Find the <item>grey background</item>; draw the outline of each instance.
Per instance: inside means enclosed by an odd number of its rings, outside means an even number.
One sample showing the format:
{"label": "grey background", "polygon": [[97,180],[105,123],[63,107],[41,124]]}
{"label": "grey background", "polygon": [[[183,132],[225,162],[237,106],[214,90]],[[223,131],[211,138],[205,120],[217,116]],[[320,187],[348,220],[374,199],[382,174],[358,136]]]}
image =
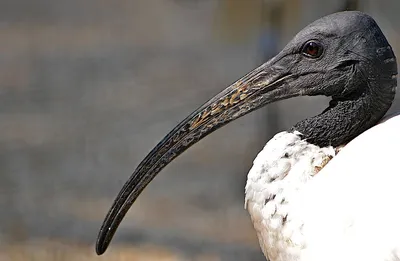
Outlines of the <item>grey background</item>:
{"label": "grey background", "polygon": [[[295,99],[269,106],[236,121],[211,135],[186,152],[163,171],[142,194],[120,227],[108,252],[102,258],[94,255],[94,244],[100,225],[114,198],[135,167],[158,141],[181,120],[210,97],[276,53],[299,30],[310,22],[326,14],[352,8],[366,11],[375,17],[398,55],[400,51],[399,19],[400,2],[395,0],[344,1],[292,0],[283,1],[239,0],[68,0],[2,0],[0,6],[0,260],[264,260],[247,213],[243,208],[244,186],[247,173],[256,154],[273,134],[304,118],[322,110],[328,100],[324,97]],[[392,110],[400,107],[397,100]]]}

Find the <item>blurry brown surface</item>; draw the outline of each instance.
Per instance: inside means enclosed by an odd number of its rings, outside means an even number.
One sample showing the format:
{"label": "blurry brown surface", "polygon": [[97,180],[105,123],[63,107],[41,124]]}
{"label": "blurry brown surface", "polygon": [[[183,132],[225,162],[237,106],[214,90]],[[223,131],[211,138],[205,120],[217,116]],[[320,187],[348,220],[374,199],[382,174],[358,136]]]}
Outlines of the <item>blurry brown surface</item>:
{"label": "blurry brown surface", "polygon": [[[264,260],[248,214],[243,208],[245,179],[253,159],[273,133],[286,128],[298,120],[325,107],[325,99],[305,99],[283,102],[277,105],[276,125],[268,126],[267,108],[253,113],[219,130],[189,150],[170,165],[154,180],[135,204],[122,224],[105,256],[97,257],[94,252],[94,243],[102,221],[115,196],[137,164],[172,127],[208,98],[254,67],[264,59],[260,53],[259,38],[260,28],[253,28],[262,18],[253,13],[260,6],[260,0],[253,0],[241,19],[250,19],[239,27],[229,27],[230,15],[238,15],[238,10],[221,13],[224,7],[241,9],[240,1],[234,4],[216,0],[124,0],[61,1],[57,0],[0,0],[0,208],[0,260],[210,260]],[[301,20],[291,27],[287,19],[294,19],[292,5],[297,9],[303,5],[300,0],[289,0],[283,9],[282,38],[274,39],[282,44],[307,22],[335,10],[337,2],[314,7],[313,15],[300,9],[295,17]],[[215,34],[219,31],[223,37],[235,30],[243,30],[235,37],[222,38]],[[388,18],[389,24],[387,31],[397,32]],[[397,33],[391,33],[389,38],[396,39]]]}
{"label": "blurry brown surface", "polygon": [[[89,246],[81,245],[75,243],[67,242],[42,241],[28,244],[6,244],[1,247],[0,260],[4,261],[47,260],[67,261],[68,260],[108,260],[112,261],[116,260],[120,261],[124,260],[135,261],[157,260],[164,261],[181,261],[188,260],[169,250],[161,248],[157,246],[142,246],[138,247],[130,246],[117,246],[106,255],[108,256],[99,257],[93,253],[93,249]],[[213,261],[215,257],[211,257],[204,259],[200,256],[198,260]]]}

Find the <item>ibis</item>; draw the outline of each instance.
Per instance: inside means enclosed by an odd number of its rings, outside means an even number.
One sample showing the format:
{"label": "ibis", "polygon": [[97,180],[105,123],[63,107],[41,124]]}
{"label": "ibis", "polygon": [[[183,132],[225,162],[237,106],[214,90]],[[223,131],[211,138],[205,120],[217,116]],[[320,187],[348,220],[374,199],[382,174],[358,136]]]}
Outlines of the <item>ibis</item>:
{"label": "ibis", "polygon": [[386,115],[394,99],[397,85],[397,63],[393,50],[375,20],[364,12],[346,11],[328,15],[313,22],[302,30],[274,57],[232,84],[198,108],[174,128],[142,161],[119,193],[107,215],[98,235],[96,250],[98,254],[104,253],[124,216],[143,190],[164,167],[191,146],[212,132],[232,121],[267,104],[298,96],[312,96],[323,95],[331,98],[327,108],[315,116],[302,120],[290,128],[275,135],[256,157],[249,172],[245,189],[245,208],[249,211],[262,251],[269,261],[389,261],[400,260],[400,167],[396,167],[400,160],[400,118],[399,114]]}

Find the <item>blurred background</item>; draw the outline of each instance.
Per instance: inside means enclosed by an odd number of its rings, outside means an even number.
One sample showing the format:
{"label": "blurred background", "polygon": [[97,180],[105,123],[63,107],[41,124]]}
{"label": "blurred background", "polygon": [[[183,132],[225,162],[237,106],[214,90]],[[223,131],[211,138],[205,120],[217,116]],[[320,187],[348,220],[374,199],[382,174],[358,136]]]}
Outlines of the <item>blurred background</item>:
{"label": "blurred background", "polygon": [[[246,176],[257,153],[274,133],[285,129],[300,120],[321,111],[328,103],[325,97],[299,98],[269,106],[236,121],[211,135],[186,152],[163,171],[141,195],[120,227],[109,249],[104,256],[97,257],[94,252],[94,243],[102,221],[114,198],[135,167],[161,138],[194,109],[235,80],[275,54],[304,26],[323,15],[343,10],[362,10],[372,15],[384,31],[396,53],[400,56],[400,2],[396,0],[121,0],[0,0],[0,260],[173,260],[220,261],[264,260],[247,211],[243,207]],[[391,110],[400,108],[398,101]]]}

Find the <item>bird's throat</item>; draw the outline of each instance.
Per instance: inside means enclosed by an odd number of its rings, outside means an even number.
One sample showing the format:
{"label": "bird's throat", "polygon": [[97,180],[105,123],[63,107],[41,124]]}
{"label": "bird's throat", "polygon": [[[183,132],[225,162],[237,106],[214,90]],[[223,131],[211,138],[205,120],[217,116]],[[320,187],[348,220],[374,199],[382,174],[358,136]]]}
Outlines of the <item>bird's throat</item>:
{"label": "bird's throat", "polygon": [[329,146],[336,147],[343,146],[362,133],[377,124],[391,106],[393,98],[391,95],[383,96],[382,99],[373,99],[369,94],[356,99],[340,100],[332,100],[328,108],[324,110],[321,114],[303,120],[294,125],[290,131],[297,131],[301,133],[301,137],[308,142],[319,147],[325,147]]}

